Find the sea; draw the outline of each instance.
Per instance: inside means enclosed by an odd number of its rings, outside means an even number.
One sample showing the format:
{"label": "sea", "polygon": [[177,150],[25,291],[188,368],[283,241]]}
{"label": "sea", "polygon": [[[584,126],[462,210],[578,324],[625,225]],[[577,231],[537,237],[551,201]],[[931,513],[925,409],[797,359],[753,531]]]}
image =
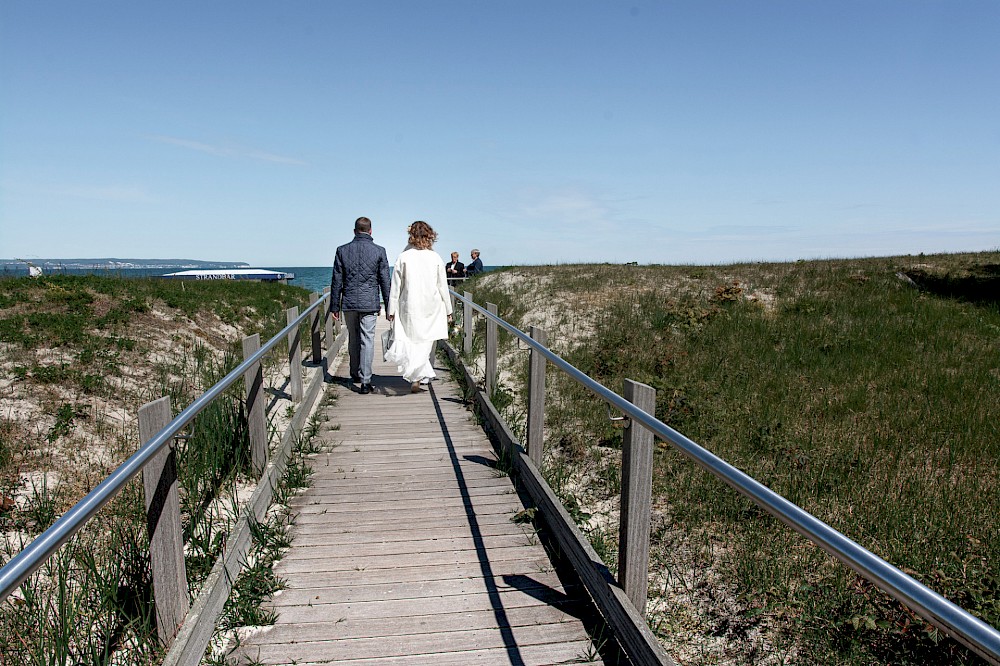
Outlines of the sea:
{"label": "sea", "polygon": [[[309,267],[253,266],[257,268],[292,273],[296,276],[289,283],[321,294],[325,288],[330,286],[332,266]],[[177,268],[161,268],[153,269],[139,268],[117,269],[95,268],[91,269],[81,268],[62,268],[55,271],[51,271],[46,274],[69,274],[73,275],[90,274],[129,278],[157,277],[169,273],[185,269]],[[0,276],[20,277],[27,276],[27,268],[14,270],[5,267]],[[492,266],[486,266],[483,270],[488,271],[496,268]]]}

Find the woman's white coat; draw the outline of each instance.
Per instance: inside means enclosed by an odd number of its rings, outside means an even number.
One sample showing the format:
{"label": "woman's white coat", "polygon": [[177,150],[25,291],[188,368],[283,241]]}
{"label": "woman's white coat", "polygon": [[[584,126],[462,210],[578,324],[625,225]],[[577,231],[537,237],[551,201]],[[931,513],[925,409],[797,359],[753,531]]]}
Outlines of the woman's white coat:
{"label": "woman's white coat", "polygon": [[408,245],[395,262],[391,283],[388,314],[398,317],[407,337],[413,342],[428,342],[448,338],[448,317],[452,312],[451,300],[447,284],[444,263],[440,256],[431,249],[419,249]]}

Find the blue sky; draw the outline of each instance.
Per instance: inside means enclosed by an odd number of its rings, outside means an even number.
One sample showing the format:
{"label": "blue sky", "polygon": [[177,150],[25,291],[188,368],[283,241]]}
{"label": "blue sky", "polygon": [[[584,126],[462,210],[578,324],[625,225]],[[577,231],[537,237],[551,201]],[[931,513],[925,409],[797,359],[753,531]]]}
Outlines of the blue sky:
{"label": "blue sky", "polygon": [[139,257],[246,261],[258,266],[327,265],[360,214],[373,219],[375,237],[393,256],[403,248],[407,223],[422,218],[438,229],[440,253],[479,247],[487,264],[580,262],[704,263],[997,249],[1000,235],[1000,1],[654,1],[606,2],[522,0],[452,1],[145,2],[6,0],[0,6],[0,257]]}

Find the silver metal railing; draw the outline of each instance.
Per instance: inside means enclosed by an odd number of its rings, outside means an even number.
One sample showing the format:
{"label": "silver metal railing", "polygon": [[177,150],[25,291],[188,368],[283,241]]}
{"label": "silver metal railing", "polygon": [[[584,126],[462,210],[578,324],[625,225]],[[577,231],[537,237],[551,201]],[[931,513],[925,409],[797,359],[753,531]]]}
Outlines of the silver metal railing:
{"label": "silver metal railing", "polygon": [[600,398],[678,449],[699,465],[729,485],[785,524],[820,547],[932,624],[968,647],[991,663],[1000,665],[1000,631],[966,611],[746,474],[594,380],[533,339],[527,334],[453,290],[452,295],[504,329],[544,356],[547,360]]}
{"label": "silver metal railing", "polygon": [[326,302],[329,294],[324,294],[280,332],[183,410],[148,442],[142,444],[139,449],[96,487],[0,569],[0,600],[6,599],[21,583],[39,567],[62,545],[74,535],[108,502],[197,415],[237,381],[290,333],[294,331],[318,307]]}

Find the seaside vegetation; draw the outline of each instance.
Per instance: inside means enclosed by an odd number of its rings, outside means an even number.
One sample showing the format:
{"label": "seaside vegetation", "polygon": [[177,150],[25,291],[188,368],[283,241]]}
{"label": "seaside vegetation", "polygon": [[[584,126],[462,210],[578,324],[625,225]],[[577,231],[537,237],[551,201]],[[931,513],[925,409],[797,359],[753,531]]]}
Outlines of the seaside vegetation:
{"label": "seaside vegetation", "polygon": [[[477,303],[497,303],[500,315],[524,331],[533,323],[547,329],[550,348],[603,385],[620,393],[627,378],[656,388],[656,417],[993,626],[1000,626],[1000,304],[1000,252],[985,253],[704,266],[563,265],[513,268],[487,274],[467,284]],[[977,664],[983,661],[663,442],[656,441],[648,622],[671,653],[686,664]],[[617,564],[617,495],[620,491],[621,430],[591,393],[549,367],[543,472],[611,569]],[[526,362],[509,335],[501,335],[502,388],[497,391],[522,434],[524,411],[516,399],[526,388]],[[482,324],[475,343],[482,350]]]}
{"label": "seaside vegetation", "polygon": [[[241,361],[240,337],[258,332],[265,341],[285,326],[285,309],[308,303],[308,291],[280,284],[220,281],[179,282],[86,275],[53,275],[37,279],[0,277],[0,526],[0,563],[6,563],[139,447],[135,414],[143,403],[167,395],[175,415]],[[154,664],[164,656],[156,634],[141,481],[136,478],[0,606],[0,654],[12,664]],[[240,382],[198,416],[176,446],[189,592],[195,595],[225,543],[226,533],[239,514],[239,500],[256,480],[251,471]],[[265,361],[265,378],[285,357],[280,349]]]}

